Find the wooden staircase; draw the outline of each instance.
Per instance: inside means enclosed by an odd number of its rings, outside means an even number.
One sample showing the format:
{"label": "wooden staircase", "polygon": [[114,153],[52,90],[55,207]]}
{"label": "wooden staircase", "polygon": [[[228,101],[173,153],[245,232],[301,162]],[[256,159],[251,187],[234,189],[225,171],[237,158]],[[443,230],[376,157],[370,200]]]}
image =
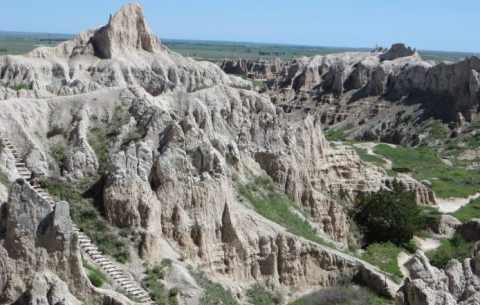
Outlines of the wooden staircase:
{"label": "wooden staircase", "polygon": [[[89,256],[94,263],[102,270],[120,287],[125,290],[128,295],[133,297],[140,302],[154,305],[155,303],[150,297],[149,293],[142,288],[140,284],[139,284],[130,277],[113,262],[112,259],[102,254],[96,246],[87,235],[80,231],[80,229],[74,224],[72,224],[73,230],[78,236],[81,248],[85,254]],[[22,179],[29,179],[31,176],[31,172],[27,167],[22,158],[19,152],[13,144],[7,138],[0,134],[0,138],[5,147],[11,152],[14,157],[16,167]],[[40,186],[34,185],[33,187],[35,191],[53,207],[55,203],[54,199],[50,196],[48,192]]]}

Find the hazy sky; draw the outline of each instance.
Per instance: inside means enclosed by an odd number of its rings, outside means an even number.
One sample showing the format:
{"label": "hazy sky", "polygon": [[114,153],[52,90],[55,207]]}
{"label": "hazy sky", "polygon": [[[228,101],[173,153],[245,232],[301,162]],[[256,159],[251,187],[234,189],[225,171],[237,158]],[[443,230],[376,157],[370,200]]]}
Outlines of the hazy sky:
{"label": "hazy sky", "polygon": [[[376,45],[388,46],[396,42],[403,42],[419,49],[480,52],[480,35],[478,35],[480,16],[480,0],[474,0],[218,0],[145,0],[137,2],[143,3],[150,26],[161,38],[263,42],[348,47],[372,47]],[[0,0],[0,31],[18,31],[64,33],[74,33],[105,24],[109,15],[130,1],[110,0]]]}

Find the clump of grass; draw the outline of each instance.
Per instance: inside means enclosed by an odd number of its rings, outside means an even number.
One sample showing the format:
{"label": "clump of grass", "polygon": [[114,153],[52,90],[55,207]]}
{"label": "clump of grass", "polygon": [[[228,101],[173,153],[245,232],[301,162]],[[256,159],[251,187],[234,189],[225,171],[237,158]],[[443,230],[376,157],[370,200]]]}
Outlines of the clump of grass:
{"label": "clump of grass", "polygon": [[273,305],[282,304],[282,298],[280,294],[278,293],[273,292],[269,291],[264,287],[260,285],[257,284],[247,291],[248,302],[252,304],[259,305]]}
{"label": "clump of grass", "polygon": [[26,84],[18,84],[10,86],[10,88],[16,91],[25,90],[29,90],[30,88],[30,86]]}
{"label": "clump of grass", "polygon": [[88,277],[93,286],[97,287],[101,287],[102,286],[106,283],[110,283],[110,281],[108,278],[101,270],[94,267],[84,260],[83,263],[84,268],[87,269],[88,273]]}
{"label": "clump of grass", "polygon": [[362,258],[371,263],[377,266],[382,270],[387,272],[398,278],[402,278],[403,276],[401,272],[397,262],[397,258],[402,249],[391,242],[385,243],[375,243],[370,245],[366,248],[365,252],[362,256]]}
{"label": "clump of grass", "polygon": [[463,222],[467,222],[475,218],[480,218],[480,198],[475,200],[474,200],[454,213],[452,215],[460,221]]}
{"label": "clump of grass", "polygon": [[456,234],[450,239],[442,240],[440,247],[433,251],[427,254],[431,264],[437,268],[444,269],[449,261],[452,259],[456,259],[461,262],[465,259],[471,257],[476,243],[474,242],[469,242],[465,241],[461,235]]}
{"label": "clump of grass", "polygon": [[87,200],[83,198],[75,185],[71,183],[67,183],[59,179],[50,178],[41,180],[41,186],[46,189],[54,197],[58,200],[67,201],[70,205],[70,215],[72,219],[84,233],[90,237],[92,241],[103,253],[111,256],[120,263],[127,263],[130,259],[130,251],[127,243],[124,238],[118,235],[107,221],[102,218],[98,210]]}
{"label": "clump of grass", "polygon": [[386,305],[391,303],[389,301],[376,295],[366,288],[357,286],[344,286],[338,287],[326,288],[303,297],[289,304],[290,305],[365,305]]}
{"label": "clump of grass", "polygon": [[291,210],[294,206],[292,202],[282,193],[277,190],[272,180],[266,176],[260,176],[255,178],[253,182],[246,185],[241,185],[239,188],[240,195],[249,201],[257,212],[268,219],[281,225],[293,234],[298,235],[317,243],[322,244],[326,244],[315,232],[308,222],[300,216]]}
{"label": "clump of grass", "polygon": [[325,138],[329,141],[346,141],[347,137],[347,131],[348,131],[353,128],[353,125],[352,124],[348,124],[347,126],[339,128],[333,128],[328,130],[325,134]]}
{"label": "clump of grass", "polygon": [[65,155],[65,148],[63,145],[59,144],[52,146],[50,150],[50,154],[53,159],[59,166],[61,168],[63,167]]}
{"label": "clump of grass", "polygon": [[200,303],[203,305],[215,305],[219,304],[226,305],[238,305],[237,301],[233,297],[233,296],[224,289],[220,284],[214,283],[207,278],[204,274],[194,271],[190,268],[190,273],[195,280],[198,285],[204,289],[204,294]]}
{"label": "clump of grass", "polygon": [[166,269],[170,268],[171,264],[172,264],[171,260],[165,259],[159,264],[149,268],[147,268],[145,278],[142,280],[147,289],[150,293],[151,298],[159,305],[175,305],[178,303],[177,296],[180,291],[174,287],[168,291],[165,287],[162,282],[166,274]]}
{"label": "clump of grass", "polygon": [[63,135],[65,132],[64,128],[60,126],[55,124],[56,125],[53,125],[51,129],[47,132],[47,138],[51,138],[58,135]]}
{"label": "clump of grass", "polygon": [[135,129],[127,134],[123,139],[121,149],[125,150],[131,142],[136,142],[142,139],[146,136],[147,130],[143,125],[137,125]]}
{"label": "clump of grass", "polygon": [[109,155],[109,146],[113,139],[119,135],[120,129],[128,120],[128,115],[122,107],[118,106],[109,122],[106,126],[102,126],[99,124],[98,117],[95,121],[96,121],[96,125],[91,128],[88,137],[88,141],[95,153],[99,162],[99,167],[98,171],[102,174],[106,171]]}

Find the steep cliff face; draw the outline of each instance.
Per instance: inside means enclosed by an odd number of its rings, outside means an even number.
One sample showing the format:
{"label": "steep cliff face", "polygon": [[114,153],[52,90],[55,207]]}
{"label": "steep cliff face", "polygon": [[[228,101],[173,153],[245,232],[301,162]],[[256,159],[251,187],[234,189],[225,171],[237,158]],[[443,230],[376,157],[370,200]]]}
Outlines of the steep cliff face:
{"label": "steep cliff face", "polygon": [[57,304],[62,301],[66,304],[81,304],[86,301],[91,301],[103,304],[130,304],[102,294],[95,289],[89,282],[83,270],[78,239],[77,235],[73,233],[68,204],[64,202],[58,202],[54,208],[42,198],[23,180],[18,180],[11,188],[8,201],[0,206],[0,302],[7,304],[18,302],[22,304]]}

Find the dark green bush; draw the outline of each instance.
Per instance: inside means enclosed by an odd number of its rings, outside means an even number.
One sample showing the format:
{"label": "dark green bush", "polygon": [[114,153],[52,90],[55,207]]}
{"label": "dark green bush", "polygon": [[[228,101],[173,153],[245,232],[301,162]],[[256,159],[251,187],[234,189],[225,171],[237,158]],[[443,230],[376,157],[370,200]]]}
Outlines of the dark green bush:
{"label": "dark green bush", "polygon": [[421,230],[426,226],[427,217],[425,211],[416,203],[414,194],[404,189],[397,181],[393,182],[392,190],[382,189],[375,193],[367,195],[361,199],[356,208],[355,220],[365,235],[367,244],[391,242],[398,246],[408,245],[413,236],[414,232]]}
{"label": "dark green bush", "polygon": [[49,138],[53,137],[57,135],[61,135],[65,133],[65,132],[64,128],[58,125],[53,125],[51,129],[47,132],[47,138]]}
{"label": "dark green bush", "polygon": [[465,241],[459,234],[455,234],[450,240],[443,240],[439,248],[432,252],[427,255],[432,265],[438,268],[443,269],[445,268],[448,262],[452,259],[456,259],[462,262],[463,260],[472,256],[475,243]]}

